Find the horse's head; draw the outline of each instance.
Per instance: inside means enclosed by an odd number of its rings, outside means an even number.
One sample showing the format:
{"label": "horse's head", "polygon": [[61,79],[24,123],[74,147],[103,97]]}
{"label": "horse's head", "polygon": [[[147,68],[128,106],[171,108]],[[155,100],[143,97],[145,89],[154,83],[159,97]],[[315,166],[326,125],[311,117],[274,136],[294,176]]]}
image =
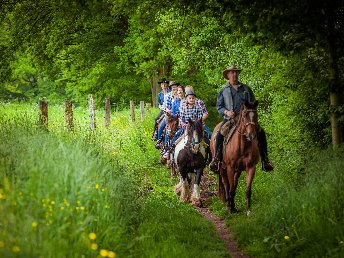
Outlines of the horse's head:
{"label": "horse's head", "polygon": [[174,116],[170,115],[168,116],[166,116],[166,132],[168,136],[169,137],[173,137],[178,128],[178,116]]}
{"label": "horse's head", "polygon": [[251,141],[256,138],[257,134],[258,120],[258,115],[257,110],[258,102],[257,100],[253,102],[249,102],[246,100],[240,112],[239,119],[240,119],[238,128],[240,131],[240,133],[246,137],[247,141]]}
{"label": "horse's head", "polygon": [[194,121],[190,119],[188,119],[188,124],[186,129],[187,131],[188,137],[188,141],[193,152],[196,153],[200,150],[202,139],[203,141],[203,134],[204,132],[202,119],[201,119]]}

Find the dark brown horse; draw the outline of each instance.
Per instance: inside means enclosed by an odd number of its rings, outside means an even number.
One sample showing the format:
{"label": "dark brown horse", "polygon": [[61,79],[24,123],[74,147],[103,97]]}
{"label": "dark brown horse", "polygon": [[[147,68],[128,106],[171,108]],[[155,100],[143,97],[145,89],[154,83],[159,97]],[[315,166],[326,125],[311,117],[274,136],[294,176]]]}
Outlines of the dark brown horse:
{"label": "dark brown horse", "polygon": [[180,180],[179,184],[175,188],[175,192],[180,195],[180,200],[184,202],[192,201],[191,202],[193,205],[200,206],[202,205],[200,194],[200,184],[204,169],[206,164],[205,161],[205,145],[203,141],[203,127],[202,120],[192,121],[189,119],[187,127],[184,133],[180,138],[176,144],[174,152],[174,160],[177,169],[180,173]]}
{"label": "dark brown horse", "polygon": [[[250,103],[246,101],[241,110],[236,120],[236,129],[226,145],[226,136],[223,145],[223,160],[220,167],[219,182],[219,194],[221,195],[221,189],[223,189],[228,208],[230,213],[237,211],[235,207],[235,198],[238,181],[242,171],[246,171],[246,202],[247,214],[250,214],[251,198],[251,188],[256,170],[256,165],[259,160],[259,153],[257,135],[258,126],[257,101]],[[220,123],[215,127],[211,142],[211,149],[213,156],[215,152],[215,141]]]}

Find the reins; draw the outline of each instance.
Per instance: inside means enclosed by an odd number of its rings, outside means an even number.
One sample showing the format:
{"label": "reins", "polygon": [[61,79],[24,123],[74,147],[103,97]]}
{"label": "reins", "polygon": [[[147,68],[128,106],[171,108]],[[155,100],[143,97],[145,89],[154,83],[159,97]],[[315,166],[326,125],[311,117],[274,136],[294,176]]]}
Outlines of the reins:
{"label": "reins", "polygon": [[[257,113],[257,110],[253,109],[246,109],[248,110],[243,110],[240,114],[240,122],[241,120],[244,128],[244,130],[242,133],[239,128],[240,128],[239,125],[237,130],[239,134],[240,135],[245,136],[250,142],[246,128],[249,124],[250,125],[256,126],[256,123],[252,121],[246,122],[246,117],[244,116],[248,113],[246,112],[252,112]],[[257,136],[257,134],[255,134],[254,138],[252,140],[256,138]]]}

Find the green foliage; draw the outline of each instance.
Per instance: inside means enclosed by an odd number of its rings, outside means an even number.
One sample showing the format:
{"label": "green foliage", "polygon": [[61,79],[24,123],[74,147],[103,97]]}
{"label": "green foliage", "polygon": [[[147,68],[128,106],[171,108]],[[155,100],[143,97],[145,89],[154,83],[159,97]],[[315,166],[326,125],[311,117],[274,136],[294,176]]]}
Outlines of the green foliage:
{"label": "green foliage", "polygon": [[168,172],[161,166],[157,152],[150,139],[152,131],[152,121],[156,114],[146,114],[146,120],[131,123],[129,110],[112,113],[110,128],[105,128],[100,121],[101,113],[96,111],[97,127],[96,131],[89,130],[88,115],[82,107],[74,108],[74,132],[67,132],[63,125],[63,106],[49,106],[48,131],[41,131],[35,122],[38,118],[38,111],[36,105],[2,104],[0,111],[1,133],[3,139],[0,145],[0,213],[1,220],[0,255],[6,257],[36,257],[40,256],[57,257],[93,257],[106,254],[113,258],[111,251],[119,257],[150,257],[154,256],[173,257],[180,254],[184,257],[194,257],[198,255],[200,246],[204,247],[202,257],[228,257],[226,250],[210,222],[205,221],[190,205],[181,204],[172,190],[174,182],[170,181]]}

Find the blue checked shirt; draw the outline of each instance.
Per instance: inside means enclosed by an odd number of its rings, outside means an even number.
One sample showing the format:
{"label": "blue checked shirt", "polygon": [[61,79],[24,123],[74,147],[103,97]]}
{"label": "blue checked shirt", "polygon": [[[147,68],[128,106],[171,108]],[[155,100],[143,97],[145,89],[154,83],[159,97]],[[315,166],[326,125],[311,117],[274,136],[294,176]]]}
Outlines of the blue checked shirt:
{"label": "blue checked shirt", "polygon": [[180,106],[179,121],[180,126],[185,129],[185,128],[188,123],[188,119],[194,120],[201,119],[203,115],[202,108],[201,106],[196,103],[191,107],[187,104],[186,103]]}

